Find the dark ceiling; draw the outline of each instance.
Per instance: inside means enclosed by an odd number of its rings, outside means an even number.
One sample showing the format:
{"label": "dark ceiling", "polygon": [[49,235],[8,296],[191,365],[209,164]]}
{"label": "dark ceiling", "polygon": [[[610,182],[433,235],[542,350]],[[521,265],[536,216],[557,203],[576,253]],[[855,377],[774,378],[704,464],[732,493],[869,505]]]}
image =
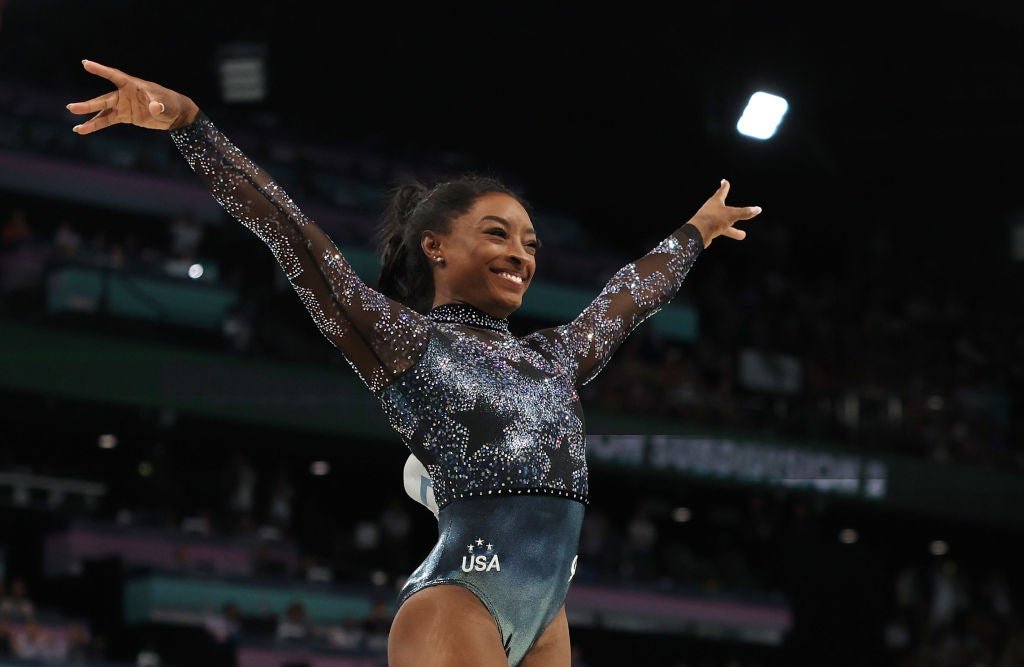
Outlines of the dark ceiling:
{"label": "dark ceiling", "polygon": [[[615,246],[639,251],[686,219],[726,176],[734,183],[730,203],[763,205],[765,212],[745,242],[719,252],[746,261],[765,262],[769,245],[758,246],[757,225],[777,225],[808,265],[828,266],[832,252],[868,252],[870,237],[885,236],[913,257],[955,256],[965,264],[976,254],[981,268],[1008,257],[1008,222],[1020,213],[1018,189],[1024,134],[1020,112],[1024,98],[1024,3],[934,2],[917,11],[895,9],[902,3],[839,5],[736,2],[696,3],[515,3],[381,4],[355,9],[345,3],[267,1],[171,2],[8,0],[0,33],[4,74],[94,95],[98,85],[82,72],[77,60],[87,57],[180,90],[218,114],[242,117],[252,109],[218,107],[215,61],[218,45],[238,41],[266,42],[270,56],[270,98],[266,105],[297,131],[355,141],[373,141],[400,149],[467,152],[481,168],[515,175],[536,207],[567,211]],[[748,95],[760,88],[788,97],[791,108],[777,137],[764,143],[738,136],[733,126]]]}

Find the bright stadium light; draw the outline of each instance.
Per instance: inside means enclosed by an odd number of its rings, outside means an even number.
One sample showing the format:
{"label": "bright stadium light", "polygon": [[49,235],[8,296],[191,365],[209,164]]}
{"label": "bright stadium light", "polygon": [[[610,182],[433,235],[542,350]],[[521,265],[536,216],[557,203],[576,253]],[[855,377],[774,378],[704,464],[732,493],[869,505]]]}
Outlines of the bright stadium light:
{"label": "bright stadium light", "polygon": [[227,103],[246,102],[262,102],[267,94],[267,79],[266,75],[268,50],[265,44],[240,42],[221,45],[217,52],[218,68],[222,100]]}
{"label": "bright stadium light", "polygon": [[758,91],[751,96],[737,124],[737,130],[743,135],[762,140],[772,137],[775,133],[783,117],[788,109],[788,103],[784,98],[764,92]]}

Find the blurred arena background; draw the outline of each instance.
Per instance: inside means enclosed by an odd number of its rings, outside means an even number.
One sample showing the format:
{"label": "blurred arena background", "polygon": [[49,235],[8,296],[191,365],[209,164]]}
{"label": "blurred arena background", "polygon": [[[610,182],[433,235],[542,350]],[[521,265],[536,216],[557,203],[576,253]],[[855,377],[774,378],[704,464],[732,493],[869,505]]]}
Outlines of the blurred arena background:
{"label": "blurred arena background", "polygon": [[[1024,453],[1021,419],[1024,206],[1021,201],[1024,4],[938,2],[900,15],[891,4],[815,10],[747,2],[597,8],[589,3],[344,7],[318,3],[7,0],[0,5],[0,664],[282,667],[382,666],[395,592],[436,540],[436,520],[402,492],[403,446],[338,351],[319,333],[265,246],[220,209],[163,133],[121,125],[81,138],[64,106],[109,90],[78,63],[86,57],[187,94],[327,232],[370,284],[378,269],[370,240],[386,187],[406,177],[430,180],[469,169],[498,175],[530,199],[543,243],[537,279],[511,323],[517,334],[571,319],[621,265],[641,255],[694,212],[725,176],[733,182],[729,203],[764,207],[742,243],[720,238],[697,262],[674,303],[638,329],[581,397],[587,417],[592,494],[568,607],[575,666],[756,667],[795,665],[1010,667],[1023,664]],[[744,101],[757,89],[785,96],[791,105],[776,136],[761,142],[735,132]]]}

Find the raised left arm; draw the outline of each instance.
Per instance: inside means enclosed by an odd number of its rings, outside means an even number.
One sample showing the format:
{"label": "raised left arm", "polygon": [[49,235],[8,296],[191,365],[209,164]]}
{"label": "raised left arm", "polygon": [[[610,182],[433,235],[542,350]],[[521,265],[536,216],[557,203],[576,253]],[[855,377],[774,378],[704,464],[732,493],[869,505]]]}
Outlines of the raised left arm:
{"label": "raised left arm", "polygon": [[577,385],[584,385],[591,381],[609,361],[613,353],[639,324],[657,312],[675,297],[692,265],[717,236],[725,236],[738,240],[745,238],[746,232],[733,226],[735,222],[753,218],[761,212],[760,207],[735,207],[724,204],[730,185],[723,179],[718,190],[707,200],[688,222],[680,227],[640,258],[624,266],[615,273],[599,294],[572,322],[536,332],[525,338],[537,344],[564,367]]}
{"label": "raised left arm", "polygon": [[685,224],[668,236],[642,257],[620,268],[606,284],[598,296],[570,323],[534,332],[526,339],[535,339],[566,367],[577,385],[583,385],[591,381],[608,362],[615,351],[637,326],[658,311],[675,297],[691,267],[704,248],[705,243],[698,228],[691,224]]}

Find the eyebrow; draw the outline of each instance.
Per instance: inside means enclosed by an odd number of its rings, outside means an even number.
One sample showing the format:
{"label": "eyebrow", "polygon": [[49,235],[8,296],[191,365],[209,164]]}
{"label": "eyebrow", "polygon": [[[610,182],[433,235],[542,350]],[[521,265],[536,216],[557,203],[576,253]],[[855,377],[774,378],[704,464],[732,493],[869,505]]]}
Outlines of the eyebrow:
{"label": "eyebrow", "polygon": [[[509,221],[499,216],[493,215],[486,215],[481,218],[481,221],[488,220],[494,220],[510,228],[512,226]],[[533,227],[529,227],[525,232],[536,235],[536,231]],[[538,236],[536,240],[538,244],[538,248],[543,246],[541,240]]]}

